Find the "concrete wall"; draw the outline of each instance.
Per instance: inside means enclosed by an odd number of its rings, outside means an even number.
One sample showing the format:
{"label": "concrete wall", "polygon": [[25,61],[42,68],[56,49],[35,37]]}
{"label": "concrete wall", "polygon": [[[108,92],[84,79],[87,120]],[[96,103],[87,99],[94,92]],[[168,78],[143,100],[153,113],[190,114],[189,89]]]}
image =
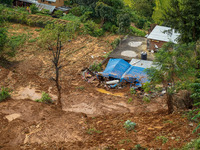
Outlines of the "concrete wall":
{"label": "concrete wall", "polygon": [[44,0],[43,1],[45,2],[42,2],[42,0],[38,0],[39,4],[40,3],[46,4],[58,7],[63,6],[64,6],[64,0],[56,0],[56,2],[51,2]]}
{"label": "concrete wall", "polygon": [[[164,43],[165,43],[167,42],[154,40],[150,39],[146,39],[148,40],[147,45],[147,49],[152,50],[157,50],[155,47],[156,44],[158,47],[158,49],[162,47]],[[149,44],[148,45],[148,43],[149,43]]]}

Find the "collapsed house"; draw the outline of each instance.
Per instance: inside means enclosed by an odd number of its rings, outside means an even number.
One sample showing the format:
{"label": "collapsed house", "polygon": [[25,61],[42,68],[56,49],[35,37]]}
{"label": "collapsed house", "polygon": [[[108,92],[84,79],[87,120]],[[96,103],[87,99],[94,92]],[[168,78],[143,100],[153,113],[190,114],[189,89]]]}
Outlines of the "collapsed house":
{"label": "collapsed house", "polygon": [[138,88],[142,86],[142,84],[148,81],[147,76],[147,75],[144,71],[145,68],[134,66],[122,59],[110,59],[104,71],[102,72],[98,72],[97,75],[98,79],[102,81],[105,81],[107,85],[108,85],[112,88],[114,88],[117,86],[123,86],[124,83],[131,83],[131,86],[137,87]]}

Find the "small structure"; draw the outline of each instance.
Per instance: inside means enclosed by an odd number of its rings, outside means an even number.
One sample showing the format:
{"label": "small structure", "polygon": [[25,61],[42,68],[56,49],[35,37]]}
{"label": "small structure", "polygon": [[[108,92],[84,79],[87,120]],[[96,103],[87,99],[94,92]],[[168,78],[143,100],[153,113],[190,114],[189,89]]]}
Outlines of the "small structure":
{"label": "small structure", "polygon": [[177,41],[178,37],[180,34],[173,29],[168,27],[156,25],[155,27],[150,33],[147,37],[147,49],[150,50],[156,51],[160,48],[161,48],[163,44],[168,42],[172,42],[177,44]]}
{"label": "small structure", "polygon": [[48,5],[55,6],[56,8],[59,7],[64,6],[64,0],[38,0],[38,3],[40,3]]}
{"label": "small structure", "polygon": [[69,7],[65,7],[64,4],[64,0],[14,0],[13,4],[16,6],[27,7],[28,7],[32,4],[34,4],[38,7],[39,11],[43,10],[44,9],[49,10],[50,15],[51,14],[55,11],[53,10],[60,10],[64,12],[62,13],[68,13],[71,8]]}
{"label": "small structure", "polygon": [[114,85],[110,85],[111,88],[113,88],[123,83],[129,83],[138,84],[138,82],[140,86],[144,83],[148,81],[147,76],[147,75],[144,71],[145,68],[134,66],[133,66],[124,60],[122,59],[110,59],[107,65],[105,70],[103,72],[99,72],[98,74],[98,78],[102,77],[107,79],[107,81],[113,81]]}
{"label": "small structure", "polygon": [[13,3],[15,6],[25,7],[29,7],[30,5],[38,3],[37,0],[14,0]]}

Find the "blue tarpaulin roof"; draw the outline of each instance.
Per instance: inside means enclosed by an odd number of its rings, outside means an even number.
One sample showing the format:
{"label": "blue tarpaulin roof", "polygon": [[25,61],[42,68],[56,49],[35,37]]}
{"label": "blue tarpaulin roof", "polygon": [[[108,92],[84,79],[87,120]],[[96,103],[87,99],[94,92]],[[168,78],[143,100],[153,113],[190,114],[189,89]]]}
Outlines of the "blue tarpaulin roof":
{"label": "blue tarpaulin roof", "polygon": [[129,64],[129,63],[122,59],[110,59],[105,70],[103,72],[99,72],[99,76],[100,75],[104,77],[112,77],[118,79],[120,79],[120,82],[126,81],[132,83],[135,81],[137,81],[141,83],[144,83],[148,81],[147,76],[147,75],[144,71],[145,68],[133,66]]}
{"label": "blue tarpaulin roof", "polygon": [[121,78],[126,71],[131,65],[129,63],[122,59],[110,59],[105,70],[104,71],[99,73],[101,75],[108,78],[109,77],[118,78],[116,79],[121,79]]}

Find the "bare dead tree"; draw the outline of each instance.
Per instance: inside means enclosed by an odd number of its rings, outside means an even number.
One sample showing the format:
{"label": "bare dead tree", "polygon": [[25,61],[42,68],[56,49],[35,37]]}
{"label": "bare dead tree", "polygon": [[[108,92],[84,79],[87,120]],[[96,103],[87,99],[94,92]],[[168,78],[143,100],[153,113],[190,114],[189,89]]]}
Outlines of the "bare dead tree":
{"label": "bare dead tree", "polygon": [[57,106],[61,108],[62,108],[61,97],[61,88],[59,80],[59,70],[63,67],[59,64],[60,54],[60,53],[62,49],[62,47],[60,39],[60,34],[58,34],[57,43],[56,50],[55,50],[50,46],[49,45],[49,50],[52,51],[53,56],[53,60],[52,61],[55,67],[56,77],[51,79],[54,81],[55,81],[58,93]]}

